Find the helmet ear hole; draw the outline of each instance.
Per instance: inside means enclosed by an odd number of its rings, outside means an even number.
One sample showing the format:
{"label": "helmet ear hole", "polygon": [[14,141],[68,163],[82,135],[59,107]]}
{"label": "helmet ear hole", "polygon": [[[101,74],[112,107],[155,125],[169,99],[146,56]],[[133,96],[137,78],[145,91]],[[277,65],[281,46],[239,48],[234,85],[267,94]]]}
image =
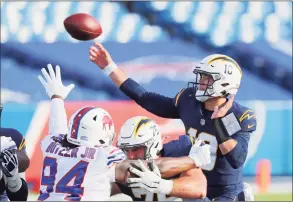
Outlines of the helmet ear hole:
{"label": "helmet ear hole", "polygon": [[93,120],[96,121],[97,116],[98,115],[94,116]]}
{"label": "helmet ear hole", "polygon": [[104,144],[106,143],[102,140],[99,140],[100,144]]}
{"label": "helmet ear hole", "polygon": [[225,87],[229,85],[229,83],[225,83],[221,84],[223,87]]}

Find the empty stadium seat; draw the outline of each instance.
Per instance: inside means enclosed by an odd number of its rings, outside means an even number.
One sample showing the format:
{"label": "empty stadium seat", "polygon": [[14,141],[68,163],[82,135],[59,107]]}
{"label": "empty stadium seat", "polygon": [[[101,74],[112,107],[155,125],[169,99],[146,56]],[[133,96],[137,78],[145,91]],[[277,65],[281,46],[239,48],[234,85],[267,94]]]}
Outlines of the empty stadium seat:
{"label": "empty stadium seat", "polygon": [[5,2],[1,1],[1,42],[12,41],[18,41],[23,43],[33,41],[38,41],[50,43],[57,41],[66,41],[79,42],[76,40],[72,39],[63,26],[63,20],[71,14],[83,12],[90,14],[97,18],[100,22],[103,28],[103,33],[99,38],[100,41],[117,41],[123,43],[133,40],[139,40],[147,42],[162,40],[169,37],[160,27],[149,25],[144,18],[137,14],[129,13],[126,8],[119,3],[115,2]]}
{"label": "empty stadium seat", "polygon": [[[29,100],[33,102],[37,102],[41,100],[49,100],[45,92],[43,87],[37,78],[41,71],[38,71],[22,64],[18,63],[11,59],[6,57],[2,57],[1,64],[1,88],[16,92],[20,92],[28,96],[29,96]],[[105,92],[104,92],[86,88],[80,86],[75,82],[71,80],[64,80],[64,85],[67,85],[71,83],[75,83],[75,87],[66,100],[95,100],[99,101],[103,100],[107,100],[112,97]]]}

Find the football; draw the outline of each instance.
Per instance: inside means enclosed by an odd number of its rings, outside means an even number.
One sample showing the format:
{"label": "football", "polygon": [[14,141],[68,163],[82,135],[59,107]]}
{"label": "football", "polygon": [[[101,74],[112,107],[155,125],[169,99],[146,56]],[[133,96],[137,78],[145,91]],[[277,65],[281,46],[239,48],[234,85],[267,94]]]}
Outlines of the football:
{"label": "football", "polygon": [[83,41],[91,40],[96,38],[102,34],[102,29],[100,24],[93,16],[83,13],[78,13],[72,15],[68,17],[64,20],[64,26],[66,30],[71,36],[72,38]]}

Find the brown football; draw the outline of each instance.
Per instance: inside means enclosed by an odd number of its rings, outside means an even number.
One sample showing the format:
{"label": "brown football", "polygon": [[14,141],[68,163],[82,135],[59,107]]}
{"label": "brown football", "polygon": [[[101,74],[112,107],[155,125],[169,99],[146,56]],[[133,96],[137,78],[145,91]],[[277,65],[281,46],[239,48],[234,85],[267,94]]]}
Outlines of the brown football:
{"label": "brown football", "polygon": [[66,30],[71,36],[73,38],[84,41],[89,40],[95,39],[96,38],[102,34],[102,29],[100,24],[93,16],[83,13],[79,13],[71,15],[64,20],[64,26]]}

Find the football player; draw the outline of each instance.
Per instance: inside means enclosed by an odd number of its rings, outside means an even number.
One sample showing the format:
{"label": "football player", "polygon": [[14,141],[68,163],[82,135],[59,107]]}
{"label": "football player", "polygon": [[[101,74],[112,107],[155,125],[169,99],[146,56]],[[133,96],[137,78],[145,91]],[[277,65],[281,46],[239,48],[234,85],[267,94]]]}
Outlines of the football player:
{"label": "football player", "polygon": [[[170,180],[165,180],[163,189],[159,190],[146,186],[143,188],[135,188],[137,185],[137,179],[130,179],[128,185],[117,183],[121,191],[125,194],[131,196],[134,201],[179,201],[183,198],[190,198],[194,199],[199,198],[204,198],[206,195],[206,185],[207,187],[206,179],[200,168],[193,168]],[[140,159],[145,160],[158,159],[158,157],[172,157],[171,153],[167,156],[164,153],[163,149],[162,138],[157,124],[152,120],[146,117],[140,116],[134,117],[127,120],[122,127],[121,127],[117,145],[126,155],[127,159],[134,160]],[[158,176],[150,175],[149,177],[153,180],[160,180]],[[196,165],[200,165],[198,161]],[[201,166],[207,165],[205,164]]]}
{"label": "football player", "polygon": [[[10,128],[0,128],[0,144],[1,142],[0,149],[0,197],[1,201],[8,201],[8,199],[11,201],[26,201],[28,196],[28,190],[26,181],[20,176],[20,172],[24,172],[29,166],[29,159],[25,151],[25,139],[20,132],[14,129]],[[1,102],[0,107],[0,119],[1,117],[3,106]]]}
{"label": "football player", "polygon": [[211,163],[203,168],[203,172],[207,178],[208,187],[207,196],[209,200],[237,200],[239,195],[243,190],[242,168],[247,155],[248,145],[251,133],[256,130],[256,116],[252,110],[234,101],[234,96],[239,89],[242,77],[242,70],[236,61],[226,55],[216,54],[210,55],[201,60],[199,64],[194,67],[194,80],[188,83],[188,87],[182,90],[173,98],[168,97],[147,91],[136,82],[127,76],[114,62],[109,53],[100,43],[96,42],[89,50],[90,60],[102,69],[103,72],[110,77],[120,90],[142,107],[156,115],[165,118],[181,119],[184,123],[187,134],[190,138],[180,137],[178,141],[174,141],[164,146],[164,152],[169,152],[175,150],[179,156],[184,156],[188,153],[195,138],[198,138],[210,144],[211,148]]}
{"label": "football player", "polygon": [[41,146],[44,158],[41,180],[40,194],[38,200],[44,201],[50,200],[63,201],[98,200],[105,201],[109,199],[111,188],[111,169],[114,164],[123,160],[125,156],[123,152],[117,148],[110,146],[114,137],[114,123],[108,112],[103,109],[94,107],[84,107],[78,110],[71,117],[67,128],[67,118],[63,100],[75,86],[72,84],[64,87],[61,78],[60,67],[56,65],[56,75],[51,65],[48,65],[48,73],[43,67],[41,71],[43,75],[38,77],[51,101],[51,109],[49,121],[49,135],[44,138],[41,142]]}
{"label": "football player", "polygon": [[[124,160],[125,156],[123,152],[118,148],[111,146],[114,136],[114,123],[110,115],[104,110],[100,108],[90,107],[84,107],[71,116],[68,129],[67,126],[67,118],[63,100],[67,97],[68,93],[73,89],[74,85],[64,86],[61,79],[60,67],[56,65],[56,75],[51,65],[48,65],[48,73],[43,67],[42,71],[44,78],[40,76],[38,78],[46,90],[47,95],[51,98],[51,110],[49,122],[49,131],[50,135],[45,137],[41,142],[41,146],[44,156],[43,167],[39,200],[108,200],[110,195],[111,186],[111,182],[127,183],[127,180],[130,175],[129,169],[136,172],[131,166],[138,165],[137,162]],[[209,145],[200,146],[195,144],[191,149],[189,156],[178,158],[161,158],[157,163],[163,176],[172,176],[179,174],[197,166],[207,165],[210,161]],[[156,179],[162,174],[156,173]],[[154,164],[152,168],[158,168]]]}

